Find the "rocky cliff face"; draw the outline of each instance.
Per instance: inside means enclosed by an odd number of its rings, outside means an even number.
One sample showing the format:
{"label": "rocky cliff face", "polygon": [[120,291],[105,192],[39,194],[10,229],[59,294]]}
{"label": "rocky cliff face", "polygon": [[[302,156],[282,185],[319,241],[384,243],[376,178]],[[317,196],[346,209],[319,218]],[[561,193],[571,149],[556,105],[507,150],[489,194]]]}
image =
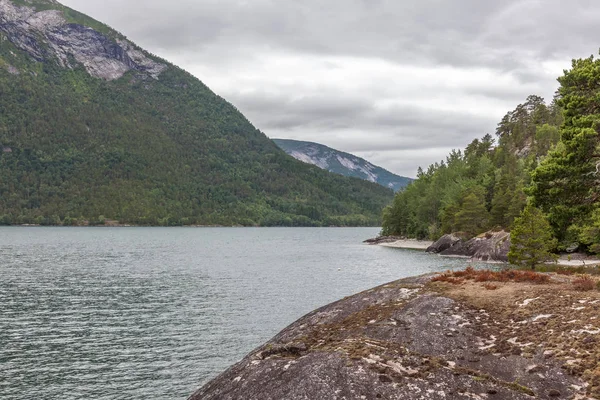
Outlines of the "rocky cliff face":
{"label": "rocky cliff face", "polygon": [[317,310],[297,321],[191,396],[189,400],[362,399],[553,399],[557,398],[584,399],[600,395],[600,377],[598,335],[598,322],[588,319],[600,311],[600,292],[578,292],[562,277],[557,276],[545,284],[505,282],[488,285],[460,278],[453,281],[462,283],[431,282],[429,277],[412,278],[391,283],[347,298]]}
{"label": "rocky cliff face", "polygon": [[443,236],[427,249],[428,252],[437,253],[444,256],[452,256],[467,257],[479,261],[491,261],[508,262],[508,253],[510,249],[510,233],[502,231],[490,231],[469,240],[463,240],[461,234],[447,234]]}
{"label": "rocky cliff face", "polygon": [[[66,68],[74,68],[77,63],[82,64],[90,75],[110,81],[122,77],[127,71],[134,70],[156,79],[168,66],[154,61],[125,39],[111,38],[91,28],[73,23],[69,23],[61,9],[50,9],[38,11],[34,6],[19,6],[8,0],[0,0],[0,39],[9,40],[21,50],[25,51],[33,58],[39,61],[56,59],[60,65]],[[59,7],[58,3],[51,1],[46,3]]]}
{"label": "rocky cliff face", "polygon": [[460,237],[454,234],[445,234],[425,250],[428,252],[433,253],[439,253],[446,250],[450,248],[462,240]]}

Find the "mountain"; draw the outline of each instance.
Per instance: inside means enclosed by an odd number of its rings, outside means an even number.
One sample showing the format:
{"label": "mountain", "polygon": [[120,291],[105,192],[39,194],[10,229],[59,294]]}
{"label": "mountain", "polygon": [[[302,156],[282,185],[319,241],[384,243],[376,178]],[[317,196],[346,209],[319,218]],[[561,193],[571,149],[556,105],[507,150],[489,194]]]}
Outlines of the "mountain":
{"label": "mountain", "polygon": [[232,105],[214,93],[199,80],[181,69],[145,51],[111,28],[52,0],[0,0],[0,221],[5,224],[18,223],[66,224],[115,220],[125,223],[151,225],[203,224],[210,225],[375,225],[380,223],[380,210],[392,197],[394,192],[361,180],[341,177],[297,161],[286,154],[253,125]]}
{"label": "mountain", "polygon": [[396,192],[407,186],[413,179],[394,174],[363,159],[354,155],[336,150],[321,144],[310,142],[285,139],[272,139],[276,144],[288,154],[299,160],[309,164],[315,165],[321,168],[337,174],[350,177],[354,177],[373,182],[393,190]]}

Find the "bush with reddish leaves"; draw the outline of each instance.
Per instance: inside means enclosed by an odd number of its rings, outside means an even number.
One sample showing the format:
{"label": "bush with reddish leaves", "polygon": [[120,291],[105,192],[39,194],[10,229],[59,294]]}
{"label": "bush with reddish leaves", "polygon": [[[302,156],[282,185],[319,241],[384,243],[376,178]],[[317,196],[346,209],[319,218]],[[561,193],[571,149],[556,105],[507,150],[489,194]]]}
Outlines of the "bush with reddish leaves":
{"label": "bush with reddish leaves", "polygon": [[437,276],[432,279],[432,282],[444,282],[454,284],[456,285],[464,283],[464,279],[459,277],[455,277],[447,274],[442,274]]}
{"label": "bush with reddish leaves", "polygon": [[467,266],[465,270],[460,271],[455,271],[451,272],[449,271],[446,273],[451,273],[453,276],[458,277],[463,277],[468,279],[472,279],[472,277],[478,272],[471,266]]}
{"label": "bush with reddish leaves", "polygon": [[474,279],[476,282],[485,282],[498,280],[498,275],[496,274],[492,271],[487,270],[483,270],[476,274],[476,275]]}
{"label": "bush with reddish leaves", "polygon": [[598,287],[598,283],[592,278],[589,276],[585,275],[578,278],[572,281],[572,284],[575,289],[581,291],[588,291],[593,290]]}
{"label": "bush with reddish leaves", "polygon": [[454,284],[458,284],[462,283],[466,280],[472,280],[476,282],[507,282],[511,281],[518,282],[527,282],[539,284],[547,283],[551,280],[548,275],[539,273],[532,271],[526,271],[510,269],[498,271],[484,270],[476,270],[470,266],[461,271],[449,271],[432,279],[432,281],[442,282],[446,282]]}

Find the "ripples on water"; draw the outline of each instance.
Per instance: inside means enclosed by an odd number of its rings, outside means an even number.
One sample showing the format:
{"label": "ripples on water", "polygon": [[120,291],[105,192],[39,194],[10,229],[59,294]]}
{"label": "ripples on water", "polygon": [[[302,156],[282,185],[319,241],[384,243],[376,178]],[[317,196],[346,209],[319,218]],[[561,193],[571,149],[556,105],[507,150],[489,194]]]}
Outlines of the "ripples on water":
{"label": "ripples on water", "polygon": [[376,235],[376,228],[206,228],[0,228],[0,399],[7,400],[30,398],[65,399],[184,399],[200,386],[305,313],[350,294],[406,276],[464,266],[464,260],[442,258],[418,252],[363,245],[362,240]]}

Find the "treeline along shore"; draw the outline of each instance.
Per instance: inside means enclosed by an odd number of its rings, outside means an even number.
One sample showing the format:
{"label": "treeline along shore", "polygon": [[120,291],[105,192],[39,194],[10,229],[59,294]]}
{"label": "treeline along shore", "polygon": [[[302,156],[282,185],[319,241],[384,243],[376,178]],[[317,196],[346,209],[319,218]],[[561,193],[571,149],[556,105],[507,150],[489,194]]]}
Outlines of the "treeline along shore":
{"label": "treeline along shore", "polygon": [[384,210],[382,234],[436,241],[448,233],[463,238],[474,238],[487,232],[509,231],[511,243],[507,258],[514,263],[532,266],[539,262],[551,260],[560,252],[579,252],[590,255],[600,254],[600,125],[600,60],[592,57],[573,60],[571,69],[558,78],[559,86],[556,97],[549,103],[534,94],[505,115],[498,124],[495,135],[487,134],[480,139],[475,139],[463,150],[453,150],[445,160],[418,171],[418,178],[395,196],[393,203]]}

